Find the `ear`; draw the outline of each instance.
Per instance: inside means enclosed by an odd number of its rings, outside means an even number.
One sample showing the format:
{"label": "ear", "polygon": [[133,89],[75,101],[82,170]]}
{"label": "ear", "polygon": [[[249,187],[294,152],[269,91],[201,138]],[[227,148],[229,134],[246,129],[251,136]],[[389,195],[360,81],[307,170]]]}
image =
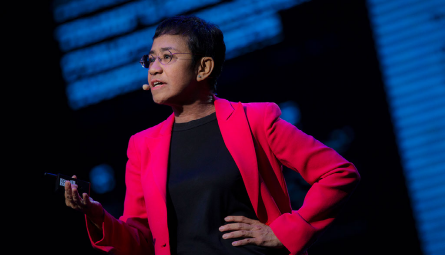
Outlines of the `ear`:
{"label": "ear", "polygon": [[214,68],[214,62],[213,58],[209,57],[202,57],[198,69],[197,77],[197,81],[202,81],[209,77],[211,74]]}

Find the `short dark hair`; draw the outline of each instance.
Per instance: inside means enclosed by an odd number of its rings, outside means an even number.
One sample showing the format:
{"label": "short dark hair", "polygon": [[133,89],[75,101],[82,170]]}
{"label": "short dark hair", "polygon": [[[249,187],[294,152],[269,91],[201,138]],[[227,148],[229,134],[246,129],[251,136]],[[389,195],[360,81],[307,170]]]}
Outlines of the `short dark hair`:
{"label": "short dark hair", "polygon": [[222,71],[222,67],[225,60],[225,53],[226,49],[222,31],[214,24],[207,22],[200,18],[193,16],[176,16],[167,19],[161,22],[156,29],[153,39],[163,35],[181,35],[188,38],[188,46],[193,55],[193,66],[195,67],[202,57],[212,57],[214,61],[214,68],[209,78],[209,85],[212,92],[216,91],[216,81]]}

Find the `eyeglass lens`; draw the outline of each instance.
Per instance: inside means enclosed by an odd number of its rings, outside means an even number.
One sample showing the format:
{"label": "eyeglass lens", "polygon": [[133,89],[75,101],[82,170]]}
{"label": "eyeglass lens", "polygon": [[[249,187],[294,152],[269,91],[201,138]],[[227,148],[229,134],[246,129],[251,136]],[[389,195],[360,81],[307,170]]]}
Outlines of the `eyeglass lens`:
{"label": "eyeglass lens", "polygon": [[140,62],[143,68],[149,68],[156,60],[158,58],[161,64],[165,65],[169,63],[172,59],[173,58],[173,54],[169,51],[162,53],[162,55],[160,56],[149,55],[145,55],[141,58]]}

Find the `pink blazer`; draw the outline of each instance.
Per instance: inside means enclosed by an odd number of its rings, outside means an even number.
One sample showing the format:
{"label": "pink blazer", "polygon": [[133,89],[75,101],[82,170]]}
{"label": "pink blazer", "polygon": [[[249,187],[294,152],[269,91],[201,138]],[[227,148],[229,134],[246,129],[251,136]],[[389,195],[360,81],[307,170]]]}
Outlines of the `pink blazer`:
{"label": "pink blazer", "polygon": [[[307,249],[316,239],[319,233],[333,221],[340,203],[346,199],[356,186],[360,178],[359,174],[353,164],[347,161],[333,150],[298,129],[293,125],[279,118],[281,111],[275,103],[235,103],[215,97],[216,116],[225,144],[239,169],[255,212],[260,221],[270,226],[277,237],[292,254],[305,254]],[[168,119],[157,125],[134,135],[130,139],[128,149],[128,160],[126,170],[126,193],[123,216],[116,219],[106,212],[103,227],[103,239],[95,240],[89,221],[87,227],[91,242],[94,248],[117,254],[145,254],[170,255],[169,234],[167,224],[166,193],[167,168],[172,126],[174,122],[173,113]],[[292,210],[286,184],[282,172],[282,164],[298,172],[311,186],[300,209]]]}

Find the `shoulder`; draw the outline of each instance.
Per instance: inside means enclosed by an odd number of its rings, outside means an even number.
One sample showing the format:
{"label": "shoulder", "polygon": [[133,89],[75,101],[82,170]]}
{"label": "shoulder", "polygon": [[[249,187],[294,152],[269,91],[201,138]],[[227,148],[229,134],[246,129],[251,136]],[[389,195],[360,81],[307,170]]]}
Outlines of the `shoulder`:
{"label": "shoulder", "polygon": [[281,111],[279,107],[276,103],[270,102],[253,102],[249,103],[242,103],[244,109],[248,117],[259,117],[263,119],[266,118],[266,119],[270,118],[274,119],[279,117],[281,115]]}
{"label": "shoulder", "polygon": [[245,112],[248,114],[254,114],[263,113],[269,111],[273,111],[281,113],[279,109],[278,105],[272,102],[247,102],[249,103],[235,102],[229,101],[223,98],[220,98],[215,96],[215,106],[217,110],[224,111],[231,111],[238,108],[241,104]]}
{"label": "shoulder", "polygon": [[278,105],[272,102],[252,102],[248,103],[241,103],[252,131],[256,134],[265,130],[271,127],[279,118],[281,114],[280,107],[279,109]]}

